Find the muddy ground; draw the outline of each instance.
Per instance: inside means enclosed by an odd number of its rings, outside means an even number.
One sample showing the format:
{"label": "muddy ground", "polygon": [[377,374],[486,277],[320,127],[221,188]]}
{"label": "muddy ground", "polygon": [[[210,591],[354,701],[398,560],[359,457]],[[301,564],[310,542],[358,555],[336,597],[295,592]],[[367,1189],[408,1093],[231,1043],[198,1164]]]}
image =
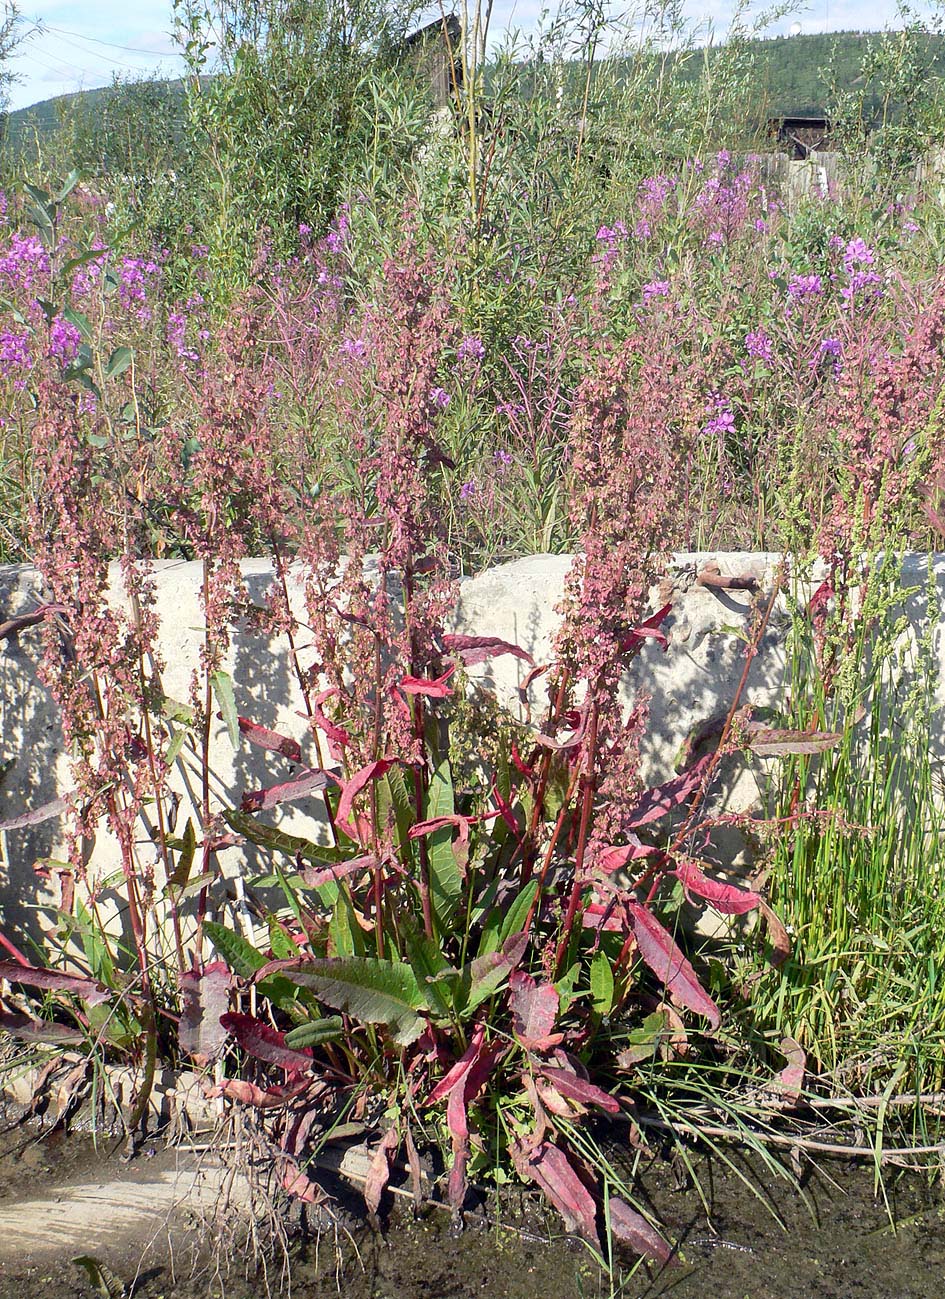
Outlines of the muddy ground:
{"label": "muddy ground", "polygon": [[[357,1213],[358,1198],[334,1183],[341,1227],[336,1231],[302,1220],[290,1245],[291,1293],[298,1299],[466,1299],[486,1295],[502,1299],[585,1299],[613,1294],[632,1299],[660,1296],[689,1299],[940,1299],[945,1292],[945,1195],[925,1179],[887,1173],[884,1196],[876,1193],[872,1168],[835,1162],[804,1169],[801,1194],[742,1157],[733,1155],[734,1170],[696,1155],[692,1158],[702,1195],[683,1169],[658,1160],[645,1171],[640,1194],[656,1212],[679,1251],[673,1267],[645,1269],[629,1257],[620,1261],[613,1284],[603,1275],[583,1245],[553,1232],[553,1223],[529,1200],[506,1202],[496,1222],[493,1204],[481,1204],[462,1233],[455,1233],[446,1214],[430,1206],[415,1216],[403,1199],[393,1202],[383,1233],[371,1229]],[[181,1165],[182,1153],[155,1148],[126,1165],[106,1142],[97,1151],[86,1138],[36,1140],[21,1129],[0,1139],[0,1227],[15,1221],[15,1206],[43,1201],[52,1212],[52,1252],[38,1260],[8,1244],[0,1278],[0,1299],[80,1299],[122,1290],[141,1299],[260,1299],[268,1284],[274,1295],[285,1289],[286,1257],[280,1245],[267,1248],[265,1275],[231,1224],[199,1257],[194,1248],[207,1237],[184,1209],[176,1214],[170,1254],[166,1226],[113,1240],[95,1255],[108,1271],[95,1281],[70,1259],[83,1250],[84,1233],[69,1225],[67,1206],[77,1187],[122,1185],[129,1202],[148,1180]]]}

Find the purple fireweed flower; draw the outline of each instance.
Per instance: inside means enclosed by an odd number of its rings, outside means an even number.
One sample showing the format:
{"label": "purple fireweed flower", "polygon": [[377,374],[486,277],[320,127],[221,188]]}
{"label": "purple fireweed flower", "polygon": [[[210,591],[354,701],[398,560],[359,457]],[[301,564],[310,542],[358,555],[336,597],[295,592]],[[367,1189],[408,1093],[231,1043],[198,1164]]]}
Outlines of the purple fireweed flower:
{"label": "purple fireweed flower", "polygon": [[342,252],[345,245],[349,228],[349,224],[345,208],[343,208],[325,237],[325,245],[330,253],[337,255]]}
{"label": "purple fireweed flower", "polygon": [[30,336],[29,332],[21,332],[5,329],[0,332],[0,374],[14,377],[14,388],[23,389],[26,385],[26,379],[21,372],[30,370],[32,363],[32,359],[29,348]]}
{"label": "purple fireweed flower", "polygon": [[858,265],[873,265],[875,261],[874,253],[861,237],[855,237],[846,246],[844,253],[844,265],[848,272]]}
{"label": "purple fireweed flower", "polygon": [[57,315],[51,322],[49,336],[49,355],[66,365],[75,359],[78,352],[81,340],[81,333],[76,326],[62,317]]}
{"label": "purple fireweed flower", "polygon": [[727,399],[718,394],[713,394],[706,407],[707,412],[713,416],[703,427],[701,432],[706,436],[715,436],[722,438],[735,432],[735,417]]}
{"label": "purple fireweed flower", "polygon": [[641,292],[645,303],[656,297],[668,297],[670,293],[670,282],[667,280],[654,280],[643,285]]}
{"label": "purple fireweed flower", "polygon": [[883,293],[881,276],[873,271],[863,270],[851,270],[848,284],[841,289],[840,294],[846,305],[852,307],[858,295],[869,298],[880,298]]}
{"label": "purple fireweed flower", "polygon": [[499,449],[493,452],[493,458],[496,464],[504,468],[511,464],[513,458],[509,452]]}
{"label": "purple fireweed flower", "polygon": [[461,485],[459,495],[461,500],[466,501],[476,495],[478,489],[475,480],[471,479]]}
{"label": "purple fireweed flower", "polygon": [[844,254],[844,265],[849,278],[839,292],[846,307],[852,308],[859,296],[871,299],[883,296],[883,278],[873,270],[857,269],[874,264],[874,252],[864,244],[862,239],[851,239]]}
{"label": "purple fireweed flower", "polygon": [[[199,354],[192,348],[187,346],[186,339],[188,319],[182,312],[172,312],[168,314],[167,327],[167,333],[168,341],[180,359],[195,362],[199,360]],[[200,331],[204,334],[208,331]]]}
{"label": "purple fireweed flower", "polygon": [[811,369],[816,370],[829,357],[832,361],[832,368],[835,376],[839,377],[842,367],[842,344],[838,338],[823,338],[818,345],[817,354],[809,363]]}
{"label": "purple fireweed flower", "polygon": [[481,362],[485,356],[485,348],[481,338],[475,335],[470,335],[463,338],[457,349],[457,362]]}
{"label": "purple fireweed flower", "polygon": [[717,166],[720,171],[725,170],[731,164],[731,156],[729,152],[723,149],[718,152],[716,158]]}
{"label": "purple fireweed flower", "polygon": [[451,399],[450,395],[442,387],[436,386],[429,391],[429,401],[440,410],[445,410],[449,404]]}
{"label": "purple fireweed flower", "polygon": [[644,179],[640,184],[638,195],[638,202],[640,217],[634,229],[635,236],[639,239],[649,238],[652,231],[650,221],[660,218],[665,212],[668,201],[676,186],[676,180],[661,173]]}
{"label": "purple fireweed flower", "polygon": [[351,359],[358,360],[363,360],[367,354],[367,346],[364,340],[360,338],[354,339],[345,339],[341,344],[339,350],[345,355]]}
{"label": "purple fireweed flower", "polygon": [[0,255],[0,274],[26,290],[31,291],[37,279],[48,275],[50,268],[49,257],[40,240],[34,236],[26,237],[14,232],[11,238],[10,246],[6,253]]}
{"label": "purple fireweed flower", "polygon": [[811,274],[809,275],[792,275],[788,283],[787,290],[789,296],[794,299],[809,295],[818,295],[823,293],[823,277],[819,274]]}
{"label": "purple fireweed flower", "polygon": [[124,308],[133,305],[143,307],[147,301],[149,293],[160,273],[160,268],[156,262],[150,259],[126,256],[118,269],[119,297]]}
{"label": "purple fireweed flower", "polygon": [[773,344],[769,336],[762,330],[750,331],[745,337],[744,342],[748,355],[754,359],[770,363],[773,358]]}
{"label": "purple fireweed flower", "polygon": [[661,205],[675,188],[676,180],[661,173],[655,176],[646,178],[640,183],[640,200],[651,205]]}
{"label": "purple fireweed flower", "polygon": [[710,246],[720,245],[744,227],[748,219],[749,197],[751,186],[751,177],[746,171],[733,176],[729,172],[709,177],[695,197],[690,215],[690,224],[701,224],[708,232],[708,242]]}
{"label": "purple fireweed flower", "polygon": [[711,420],[707,422],[702,431],[706,435],[724,436],[735,432],[735,418],[731,409],[721,412]]}
{"label": "purple fireweed flower", "polygon": [[602,226],[597,230],[596,239],[600,242],[605,242],[612,245],[621,240],[626,239],[628,231],[626,226],[622,221],[617,220],[612,227]]}
{"label": "purple fireweed flower", "polygon": [[765,232],[767,228],[767,224],[764,218],[759,217],[755,219],[754,226],[755,230],[759,232]]}

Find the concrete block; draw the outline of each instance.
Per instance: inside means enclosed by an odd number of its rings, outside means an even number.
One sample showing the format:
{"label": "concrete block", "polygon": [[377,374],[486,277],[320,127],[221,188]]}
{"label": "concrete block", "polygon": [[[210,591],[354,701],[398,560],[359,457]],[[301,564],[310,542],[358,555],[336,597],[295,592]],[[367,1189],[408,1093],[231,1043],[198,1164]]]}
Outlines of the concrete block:
{"label": "concrete block", "polygon": [[[743,673],[755,608],[751,592],[705,587],[696,580],[708,561],[716,561],[722,573],[755,576],[762,599],[771,589],[780,560],[770,554],[676,555],[661,587],[652,592],[653,609],[672,599],[672,611],[665,624],[670,644],[665,654],[654,641],[646,644],[622,684],[627,707],[643,693],[649,698],[650,723],[642,751],[644,779],[654,784],[671,776],[681,746],[693,728],[729,708]],[[39,678],[40,630],[34,627],[0,642],[0,821],[15,817],[71,789],[71,778],[55,708]],[[462,582],[454,628],[471,634],[494,635],[521,645],[540,663],[550,658],[569,557],[544,555],[517,560]],[[309,762],[315,763],[287,646],[236,630],[227,667],[234,679],[238,712],[299,740]],[[154,565],[167,695],[186,702],[202,644],[200,601],[201,565],[182,561],[161,561]],[[64,854],[59,820],[4,833],[0,863],[0,904],[5,932],[38,937],[42,929],[36,907],[50,901],[33,863]],[[944,667],[945,556],[914,556],[903,559],[900,646],[906,653],[917,635],[931,635],[939,667]],[[234,753],[221,721],[215,721],[212,742],[212,788],[215,807],[238,806],[242,792],[288,778],[294,769],[285,759],[242,745]],[[742,703],[777,708],[785,688],[786,639],[790,624],[789,601],[782,592],[775,601],[770,622],[747,674]],[[771,759],[726,763],[721,802],[736,812],[760,806]],[[37,571],[22,565],[0,569],[0,622],[35,608],[44,598]],[[528,668],[520,660],[506,655],[488,662],[470,673],[506,707],[522,714],[516,690]],[[199,804],[200,782],[196,762],[190,758],[184,775],[176,774],[178,833]],[[242,879],[265,869],[252,850],[234,849],[220,855],[224,875],[231,876],[230,892],[240,893]],[[318,820],[319,800],[315,797],[283,809],[280,822],[290,831],[310,833]],[[247,560],[241,571],[249,598],[262,604],[273,575],[267,560]],[[117,870],[117,857],[103,825],[89,867],[100,880]],[[156,863],[158,852],[142,826],[139,847],[143,863]],[[290,598],[302,612],[300,575],[290,574]],[[806,600],[817,575],[795,586],[795,598]],[[927,594],[930,571],[937,613],[929,625]],[[536,713],[540,715],[544,683],[540,679],[531,690]],[[122,603],[121,582],[115,570],[113,600]],[[935,761],[942,761],[941,735]]]}

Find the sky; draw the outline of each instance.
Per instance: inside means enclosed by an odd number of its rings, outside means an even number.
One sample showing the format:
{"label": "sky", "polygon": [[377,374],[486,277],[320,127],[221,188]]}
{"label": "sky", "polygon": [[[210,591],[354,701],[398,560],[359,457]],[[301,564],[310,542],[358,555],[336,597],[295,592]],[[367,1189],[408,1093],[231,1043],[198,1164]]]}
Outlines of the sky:
{"label": "sky", "polygon": [[[25,38],[10,60],[9,69],[18,78],[9,89],[9,108],[16,109],[59,95],[110,84],[116,74],[124,78],[153,75],[173,77],[183,68],[172,38],[173,17],[171,0],[48,0],[20,0]],[[788,34],[792,28],[808,33],[844,30],[878,30],[899,25],[896,0],[813,0],[770,26],[767,35]],[[495,0],[492,25],[494,35],[510,27],[526,32],[534,30],[540,12],[550,6],[550,0]],[[695,24],[709,24],[722,36],[730,24],[736,0],[684,0],[684,15]],[[912,0],[912,10],[923,18],[931,11],[928,2]],[[757,12],[762,7],[755,2],[748,13]]]}

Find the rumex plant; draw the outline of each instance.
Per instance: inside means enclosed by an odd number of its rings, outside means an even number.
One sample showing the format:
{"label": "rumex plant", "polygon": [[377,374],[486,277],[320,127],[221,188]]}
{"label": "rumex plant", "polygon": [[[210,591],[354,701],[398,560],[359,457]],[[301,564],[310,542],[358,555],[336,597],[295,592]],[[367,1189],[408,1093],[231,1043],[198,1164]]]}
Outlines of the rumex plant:
{"label": "rumex plant", "polygon": [[[367,1192],[376,1209],[396,1154],[432,1138],[446,1151],[446,1196],[459,1211],[469,1178],[497,1168],[535,1183],[590,1242],[599,1235],[601,1187],[574,1140],[577,1121],[604,1113],[631,1126],[634,1085],[651,1060],[688,1051],[686,1016],[696,1018],[708,1051],[725,1046],[726,1024],[679,922],[685,901],[736,916],[760,912],[779,960],[787,939],[760,893],[716,877],[710,802],[723,753],[820,753],[835,740],[825,711],[803,717],[804,736],[767,729],[733,706],[714,754],[686,750],[677,776],[649,790],[639,774],[648,701],[620,699],[627,667],[639,653],[667,647],[668,603],[650,597],[669,547],[756,525],[763,538],[777,492],[797,497],[780,537],[809,503],[832,574],[812,613],[834,600],[824,678],[841,670],[861,548],[913,529],[918,481],[926,473],[933,513],[943,472],[935,442],[941,371],[941,287],[900,283],[875,248],[848,229],[803,252],[781,241],[783,215],[750,174],[723,156],[641,184],[634,210],[598,226],[589,261],[576,255],[566,295],[534,248],[513,248],[492,292],[470,285],[481,250],[458,241],[448,257],[409,220],[396,252],[360,267],[366,199],[343,209],[321,244],[302,223],[298,255],[276,265],[263,240],[255,254],[256,285],[213,330],[200,289],[205,250],[195,247],[186,301],[167,301],[162,254],[115,252],[100,236],[64,247],[59,196],[34,193],[36,236],[11,235],[0,269],[19,305],[0,346],[0,365],[32,447],[26,549],[45,573],[50,597],[42,612],[46,678],[60,706],[74,771],[68,860],[45,867],[62,884],[60,925],[86,948],[83,976],[40,971],[6,939],[11,982],[48,992],[43,1030],[35,1007],[21,1033],[66,1032],[153,1065],[159,1048],[218,1065],[218,1091],[269,1116],[286,1188],[308,1199],[317,1193],[304,1167],[324,1115],[382,1100],[387,1113]],[[581,547],[568,579],[553,661],[537,665],[520,645],[449,631],[460,564],[526,537]],[[188,700],[165,698],[146,555],[178,555],[202,563],[203,647]],[[226,659],[237,626],[287,638],[307,729],[300,740],[268,729],[236,708],[243,686]],[[213,791],[212,729],[218,711],[232,739],[289,760],[294,770],[222,808]],[[280,909],[259,911],[264,936],[216,911],[221,855],[252,846],[273,858],[259,886],[281,890]],[[111,942],[85,852],[95,832],[116,839],[130,943]],[[524,715],[514,720],[477,685],[478,667],[499,655],[518,662]],[[613,1231],[659,1257],[666,1249],[626,1203],[604,1206]],[[193,815],[181,829],[169,774],[184,756],[200,773]],[[263,607],[250,606],[240,563],[266,552],[276,576]],[[529,265],[529,334],[514,328],[507,291]],[[319,814],[310,828],[278,818],[313,797]],[[757,602],[752,653],[771,610]],[[124,589],[127,607],[117,613],[108,585]]]}
{"label": "rumex plant", "polygon": [[[642,699],[625,719],[617,692],[626,665],[650,639],[664,644],[667,609],[649,610],[649,595],[680,473],[671,455],[640,457],[648,430],[674,419],[668,393],[633,348],[589,343],[571,427],[575,519],[587,520],[585,551],[570,577],[556,662],[539,667],[519,645],[445,630],[456,592],[445,571],[433,488],[443,468],[434,380],[441,350],[448,343],[441,284],[409,240],[386,269],[386,295],[361,325],[367,356],[339,389],[340,405],[358,418],[360,491],[338,503],[348,552],[343,566],[322,514],[312,515],[301,549],[306,559],[307,616],[316,662],[304,673],[314,763],[288,738],[240,718],[246,740],[295,760],[296,776],[247,794],[225,817],[235,834],[272,853],[272,873],[256,883],[281,886],[287,910],[269,916],[267,941],[257,948],[218,922],[203,927],[236,979],[236,1006],[219,1020],[254,1064],[248,1075],[223,1079],[217,1091],[282,1118],[279,1134],[284,1186],[306,1199],[318,1194],[303,1168],[315,1110],[381,1096],[387,1116],[365,1192],[375,1210],[400,1149],[413,1165],[419,1136],[439,1135],[447,1151],[446,1196],[457,1213],[464,1203],[470,1167],[511,1167],[542,1190],[572,1228],[596,1245],[600,1209],[593,1172],[567,1140],[571,1125],[591,1114],[630,1117],[634,1073],[657,1053],[684,1049],[686,1011],[717,1033],[722,1017],[663,912],[673,887],[736,916],[760,907],[760,895],[711,877],[693,849],[712,829],[703,808],[718,758],[699,757],[665,785],[647,790],[639,780],[637,746],[647,718]],[[469,672],[499,654],[520,660],[527,690],[548,681],[546,715],[520,723],[492,707],[493,734],[471,754],[467,718],[483,702]],[[612,1232],[643,1252],[667,1259],[667,1245],[628,1203],[613,1197],[607,1209]],[[318,835],[288,834],[267,813],[315,793],[324,803]],[[215,1029],[219,966],[188,975],[199,1034]],[[369,536],[377,549],[370,565],[364,547]]]}

